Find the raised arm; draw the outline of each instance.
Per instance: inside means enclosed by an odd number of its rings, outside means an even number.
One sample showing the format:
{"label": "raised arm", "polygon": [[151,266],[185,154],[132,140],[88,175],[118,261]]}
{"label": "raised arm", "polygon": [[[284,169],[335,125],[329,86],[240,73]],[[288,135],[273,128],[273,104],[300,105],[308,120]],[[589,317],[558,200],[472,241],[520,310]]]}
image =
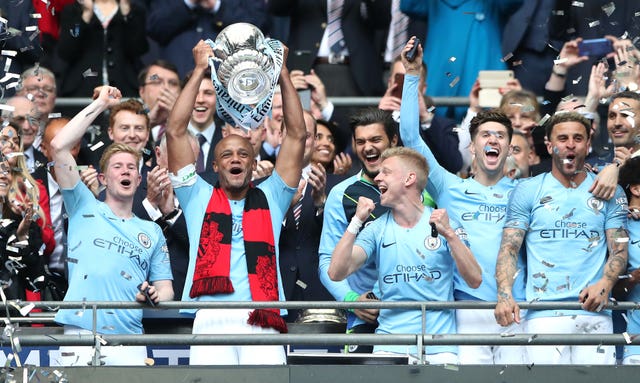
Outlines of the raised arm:
{"label": "raised arm", "polygon": [[201,39],[192,50],[195,63],[195,67],[191,76],[178,97],[168,118],[166,134],[169,172],[176,174],[181,169],[190,164],[195,163],[196,159],[190,145],[187,130],[199,88],[209,64],[209,57],[214,55],[211,47]]}
{"label": "raised arm", "polygon": [[[304,150],[304,145],[306,138],[306,130],[301,103],[296,90],[290,78],[289,72],[284,63],[280,73],[279,81],[282,93],[284,125],[286,130],[276,162],[275,169],[286,184],[291,187],[297,187],[300,181],[302,166],[302,161]],[[288,48],[284,47],[285,52],[283,62],[286,63]]]}
{"label": "raised arm", "polygon": [[498,323],[503,326],[507,326],[514,322],[520,323],[520,311],[518,306],[514,300],[512,294],[513,281],[517,270],[517,258],[525,236],[525,230],[517,228],[504,228],[496,265],[496,276],[498,296],[494,315]]}
{"label": "raised arm", "polygon": [[374,202],[368,198],[360,196],[358,202],[356,212],[342,237],[334,249],[328,271],[329,278],[334,281],[341,281],[361,267],[367,259],[367,255],[361,246],[353,246],[358,233],[364,222],[375,207]]}
{"label": "raised arm", "polygon": [[51,142],[51,147],[54,164],[56,171],[56,179],[61,188],[72,188],[81,179],[77,168],[77,164],[71,153],[72,148],[80,141],[90,125],[99,115],[107,109],[119,103],[122,97],[121,93],[116,87],[104,86],[101,90],[98,97],[65,125],[58,133]]}

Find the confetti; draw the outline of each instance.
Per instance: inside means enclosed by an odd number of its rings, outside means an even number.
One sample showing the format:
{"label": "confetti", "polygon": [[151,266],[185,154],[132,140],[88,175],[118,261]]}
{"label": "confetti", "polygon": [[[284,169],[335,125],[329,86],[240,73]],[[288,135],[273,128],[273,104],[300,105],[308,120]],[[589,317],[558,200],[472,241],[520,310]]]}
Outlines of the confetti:
{"label": "confetti", "polygon": [[15,57],[17,53],[17,51],[13,50],[2,50],[0,53],[2,56],[6,56]]}
{"label": "confetti", "polygon": [[456,61],[456,57],[453,57],[453,56],[449,58],[450,63],[451,62],[455,62]]}
{"label": "confetti", "polygon": [[628,318],[627,316],[624,312],[622,313],[621,314],[622,318],[624,319],[627,324],[628,324],[629,320],[628,322]]}
{"label": "confetti", "polygon": [[455,371],[459,371],[459,367],[458,365],[445,363],[443,367],[448,370]]}
{"label": "confetti", "polygon": [[550,118],[551,116],[548,114],[544,114],[546,115],[542,117],[541,120],[539,120],[537,125],[539,126],[543,126]]}
{"label": "confetti", "polygon": [[62,116],[62,114],[60,113],[49,113],[48,115],[48,119],[52,119],[61,118]]}
{"label": "confetti", "polygon": [[560,59],[555,59],[554,62],[555,65],[559,65],[568,61],[568,58],[558,58]]}
{"label": "confetti", "polygon": [[552,10],[552,14],[556,16],[564,16],[564,10]]}
{"label": "confetti", "polygon": [[624,338],[626,343],[629,344],[633,343],[632,342],[631,338],[627,332],[623,332],[622,334]]}
{"label": "confetti", "polygon": [[307,284],[304,282],[300,280],[296,280],[296,285],[297,285],[303,289],[306,289],[307,288]]}
{"label": "confetti", "polygon": [[542,264],[550,268],[556,267],[555,266],[555,264],[549,262],[545,260],[544,260],[540,262],[542,263]]}
{"label": "confetti", "polygon": [[10,67],[12,63],[12,59],[8,57],[5,62],[4,71],[7,72],[10,70]]}
{"label": "confetti", "polygon": [[[611,3],[606,4],[601,7],[605,14],[609,17],[611,16],[611,14],[616,10],[614,2],[609,2]],[[625,39],[625,37],[622,37],[622,39]]]}
{"label": "confetti", "polygon": [[457,76],[450,82],[449,86],[451,87],[455,87],[458,83],[460,81],[460,77],[458,76]]}
{"label": "confetti", "polygon": [[91,70],[93,69],[89,68],[88,69],[84,71],[82,75],[83,75],[84,78],[91,77],[97,77],[99,73]]}
{"label": "confetti", "polygon": [[538,335],[537,334],[533,334],[530,338],[529,336],[528,343],[530,343],[538,337]]}
{"label": "confetti", "polygon": [[593,27],[601,25],[599,24],[601,23],[597,20],[596,20],[594,21],[593,21],[589,23],[588,22],[589,27],[593,28]]}
{"label": "confetti", "polygon": [[132,279],[132,276],[125,272],[126,271],[121,271],[121,277],[122,275],[125,279],[130,280]]}
{"label": "confetti", "polygon": [[38,29],[38,27],[36,26],[27,26],[25,29],[25,31],[29,32],[33,31],[37,31]]}
{"label": "confetti", "polygon": [[22,316],[26,316],[30,313],[33,308],[35,308],[35,304],[31,303],[29,303],[23,307],[19,309],[19,311]]}
{"label": "confetti", "polygon": [[514,272],[513,279],[515,280],[517,278],[521,271],[521,269],[517,269],[515,274]]}
{"label": "confetti", "polygon": [[572,82],[574,85],[579,83],[581,81],[582,77],[583,76],[579,76],[577,79],[573,80],[572,81]]}
{"label": "confetti", "polygon": [[512,58],[513,56],[513,55],[511,52],[507,54],[501,59],[502,62],[506,62]]}
{"label": "confetti", "polygon": [[90,150],[93,151],[94,151],[104,146],[104,143],[101,141],[98,142],[90,147]]}
{"label": "confetti", "polygon": [[575,7],[584,7],[584,3],[579,1],[573,1],[571,5]]}

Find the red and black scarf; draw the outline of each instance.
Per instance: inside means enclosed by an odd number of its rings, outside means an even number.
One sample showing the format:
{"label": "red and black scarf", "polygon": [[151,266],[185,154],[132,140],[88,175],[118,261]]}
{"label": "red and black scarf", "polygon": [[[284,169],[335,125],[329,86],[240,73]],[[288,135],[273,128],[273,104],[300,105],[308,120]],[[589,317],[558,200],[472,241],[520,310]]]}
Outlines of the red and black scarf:
{"label": "red and black scarf", "polygon": [[[232,216],[229,201],[222,189],[215,187],[204,216],[190,297],[194,298],[203,295],[226,294],[233,293],[234,289],[230,277],[230,267],[232,232]],[[265,194],[259,189],[252,186],[247,192],[242,220],[242,228],[244,235],[245,256],[247,265],[249,284],[253,301],[279,301],[276,254],[270,211]],[[287,333],[287,325],[279,313],[279,309],[256,309],[251,313],[247,323],[263,327],[276,329],[281,333]]]}

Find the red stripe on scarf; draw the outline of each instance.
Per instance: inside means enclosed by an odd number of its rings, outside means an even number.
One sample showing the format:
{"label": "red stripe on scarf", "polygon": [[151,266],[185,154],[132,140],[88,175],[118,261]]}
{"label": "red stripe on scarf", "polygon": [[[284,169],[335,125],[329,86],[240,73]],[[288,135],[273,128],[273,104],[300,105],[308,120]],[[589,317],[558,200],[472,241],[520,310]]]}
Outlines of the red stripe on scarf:
{"label": "red stripe on scarf", "polygon": [[[230,268],[232,230],[232,219],[229,201],[222,189],[215,187],[204,216],[190,297],[194,298],[203,295],[213,295],[233,292],[233,286],[229,277]],[[242,225],[250,290],[253,301],[279,301],[278,291],[277,268],[274,237],[267,198],[261,190],[251,186],[247,193],[242,220]],[[248,323],[257,326],[273,328],[283,333],[287,332],[286,324],[279,314],[279,309],[256,309],[250,315]]]}

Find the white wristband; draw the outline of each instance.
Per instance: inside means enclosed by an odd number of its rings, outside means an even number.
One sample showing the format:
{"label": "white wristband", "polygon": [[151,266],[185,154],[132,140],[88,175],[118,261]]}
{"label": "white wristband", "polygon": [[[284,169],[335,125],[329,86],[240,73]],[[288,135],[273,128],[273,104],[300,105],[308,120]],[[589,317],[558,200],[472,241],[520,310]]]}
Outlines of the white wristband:
{"label": "white wristband", "polygon": [[354,215],[351,220],[347,228],[347,231],[352,234],[357,235],[364,222],[360,220],[357,216]]}

